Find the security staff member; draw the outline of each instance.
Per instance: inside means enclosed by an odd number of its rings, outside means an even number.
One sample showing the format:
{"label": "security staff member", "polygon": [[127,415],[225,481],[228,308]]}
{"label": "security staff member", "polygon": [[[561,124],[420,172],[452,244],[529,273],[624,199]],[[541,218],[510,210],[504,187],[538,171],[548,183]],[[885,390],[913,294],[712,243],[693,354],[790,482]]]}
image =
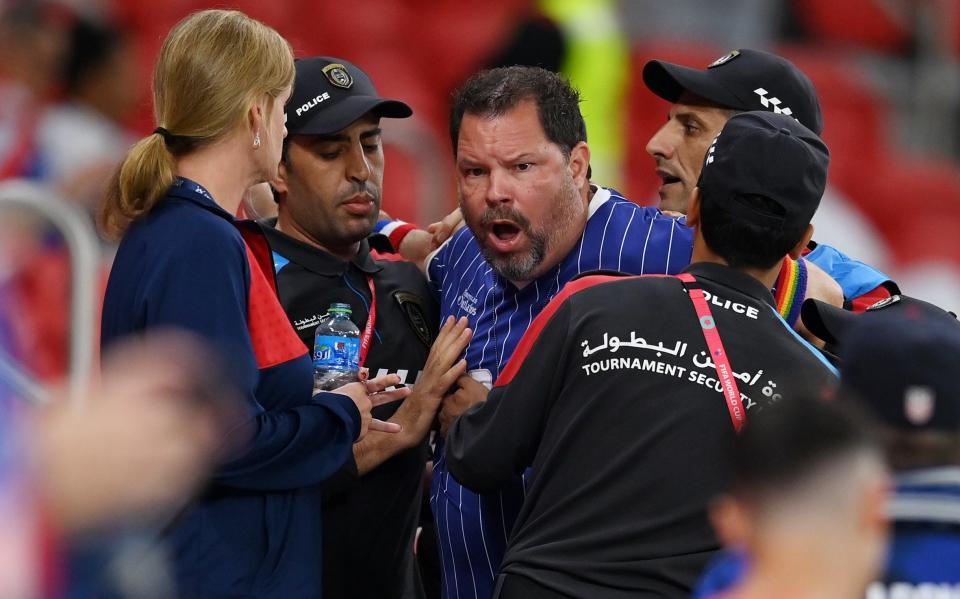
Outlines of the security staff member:
{"label": "security staff member", "polygon": [[642,594],[686,598],[707,560],[720,546],[707,520],[707,504],[729,479],[722,451],[745,421],[773,402],[799,394],[817,395],[836,378],[832,367],[776,314],[770,289],[785,255],[798,256],[814,232],[810,223],[826,184],[828,149],[818,137],[789,116],[750,111],[731,118],[707,154],[698,192],[691,203],[687,221],[696,227],[692,264],[678,277],[626,277],[588,276],[569,283],[533,322],[485,402],[472,407],[454,422],[446,440],[449,469],[463,484],[480,492],[495,489],[532,464],[533,474],[501,568],[496,597],[634,597]]}
{"label": "security staff member", "polygon": [[412,263],[382,259],[367,242],[379,214],[384,163],[380,117],[405,118],[412,114],[405,103],[379,97],[367,74],[343,59],[321,57],[297,61],[295,88],[286,110],[289,133],[278,178],[273,182],[279,217],[264,228],[273,253],[280,301],[303,342],[312,349],[316,326],[332,302],[349,303],[352,319],[361,331],[361,360],[372,376],[387,372],[399,374],[402,383],[417,384],[407,402],[385,405],[376,411],[376,417],[401,424],[404,429],[394,437],[375,433],[354,447],[353,458],[324,488],[323,594],[324,598],[418,598],[424,595],[413,552],[420,509],[423,474],[427,457],[426,437],[445,389],[465,370],[465,362],[451,369],[466,344],[465,322],[444,327],[457,330],[437,340],[434,363],[425,365],[437,331],[438,307],[421,271]]}

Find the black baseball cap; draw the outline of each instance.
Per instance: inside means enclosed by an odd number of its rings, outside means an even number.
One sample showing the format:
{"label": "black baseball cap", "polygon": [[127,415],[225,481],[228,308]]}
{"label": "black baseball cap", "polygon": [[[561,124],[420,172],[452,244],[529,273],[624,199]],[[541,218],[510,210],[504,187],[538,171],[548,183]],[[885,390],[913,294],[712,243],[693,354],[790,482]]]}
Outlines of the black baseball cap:
{"label": "black baseball cap", "polygon": [[812,298],[805,300],[801,308],[801,318],[806,328],[817,337],[831,346],[842,346],[853,330],[867,319],[882,315],[896,315],[908,319],[924,319],[938,321],[945,326],[960,326],[954,314],[926,301],[900,294],[895,294],[873,304],[858,314]]}
{"label": "black baseball cap", "polygon": [[286,108],[286,126],[289,134],[326,135],[340,131],[367,113],[373,110],[379,117],[404,118],[412,115],[412,109],[402,101],[380,97],[368,75],[355,65],[343,59],[331,57],[311,57],[295,61],[296,75],[293,92]]}
{"label": "black baseball cap", "polygon": [[745,111],[764,110],[794,117],[819,136],[823,129],[823,119],[816,91],[810,79],[787,59],[773,54],[757,50],[741,49],[732,51],[721,57],[702,70],[653,59],[644,65],[642,74],[644,83],[656,95],[672,103],[676,103],[683,92],[687,91],[724,107]]}
{"label": "black baseball cap", "polygon": [[[767,112],[753,111],[738,114],[729,119],[707,152],[698,185],[704,197],[709,196],[720,208],[746,222],[779,230],[807,226],[818,207],[826,185],[829,155],[826,145],[817,135],[789,116]],[[748,200],[749,196],[762,196],[771,200],[782,210],[777,214],[759,209]]]}
{"label": "black baseball cap", "polygon": [[960,324],[946,322],[941,314],[907,308],[862,319],[841,344],[841,392],[856,397],[885,424],[901,430],[912,431],[926,430],[960,432],[960,383],[957,378],[957,371],[960,366]]}

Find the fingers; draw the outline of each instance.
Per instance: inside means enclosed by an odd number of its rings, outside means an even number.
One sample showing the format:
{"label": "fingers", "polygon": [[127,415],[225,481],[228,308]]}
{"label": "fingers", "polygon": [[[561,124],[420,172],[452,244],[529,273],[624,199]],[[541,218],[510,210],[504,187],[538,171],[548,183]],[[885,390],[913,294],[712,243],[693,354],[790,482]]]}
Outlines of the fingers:
{"label": "fingers", "polygon": [[412,389],[409,387],[402,387],[394,390],[379,392],[369,396],[373,407],[404,399],[411,393]]}
{"label": "fingers", "polygon": [[371,419],[368,429],[370,431],[376,431],[388,433],[400,433],[403,429],[401,425],[397,423],[379,420],[380,419]]}
{"label": "fingers", "polygon": [[368,394],[372,394],[380,392],[389,387],[395,386],[400,383],[400,377],[396,374],[389,374],[382,376],[367,380],[363,383]]}
{"label": "fingers", "polygon": [[447,356],[445,361],[450,361],[462,352],[466,347],[472,336],[472,330],[468,328],[468,321],[466,317],[462,317],[454,322],[453,316],[449,316],[441,328],[440,332],[431,349],[431,354],[441,356]]}
{"label": "fingers", "polygon": [[485,386],[468,375],[458,376],[455,383],[460,387],[468,391],[486,394],[487,390]]}
{"label": "fingers", "polygon": [[433,243],[438,246],[441,244],[462,226],[463,222],[462,212],[457,208],[441,220],[428,226],[427,231],[433,235]]}
{"label": "fingers", "polygon": [[449,389],[458,380],[465,375],[467,367],[467,363],[466,359],[461,359],[442,375],[439,380],[440,386],[443,389]]}

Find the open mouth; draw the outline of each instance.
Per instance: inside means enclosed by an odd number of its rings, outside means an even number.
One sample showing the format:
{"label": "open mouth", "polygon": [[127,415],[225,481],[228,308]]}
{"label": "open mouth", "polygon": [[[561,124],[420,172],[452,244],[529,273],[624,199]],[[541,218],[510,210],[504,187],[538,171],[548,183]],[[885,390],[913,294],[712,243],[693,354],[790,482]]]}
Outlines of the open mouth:
{"label": "open mouth", "polygon": [[493,248],[500,252],[508,252],[512,250],[519,240],[523,231],[516,223],[509,221],[496,221],[489,224],[488,233],[488,241]]}
{"label": "open mouth", "polygon": [[678,183],[682,180],[680,178],[670,175],[666,174],[662,174],[660,177],[663,185],[669,185],[674,183]]}

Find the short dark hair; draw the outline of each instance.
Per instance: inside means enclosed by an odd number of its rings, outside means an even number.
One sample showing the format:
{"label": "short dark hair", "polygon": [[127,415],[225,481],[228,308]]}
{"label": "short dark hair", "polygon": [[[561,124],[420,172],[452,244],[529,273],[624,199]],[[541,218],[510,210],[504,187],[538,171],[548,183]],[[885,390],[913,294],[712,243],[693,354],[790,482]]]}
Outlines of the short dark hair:
{"label": "short dark hair", "polygon": [[540,123],[548,140],[559,146],[565,157],[569,157],[571,151],[578,143],[587,141],[586,125],[579,107],[580,95],[563,76],[539,67],[519,66],[510,66],[481,71],[471,77],[454,93],[453,104],[450,115],[450,133],[453,151],[456,156],[460,128],[464,115],[499,116],[509,111],[525,100],[533,100],[537,106]]}
{"label": "short dark hair", "polygon": [[[802,240],[808,223],[801,226],[787,227],[765,226],[745,222],[722,207],[723,198],[715,198],[700,188],[700,229],[704,239],[710,249],[727,261],[728,265],[734,268],[771,268]],[[772,199],[759,195],[740,196],[739,201],[756,209],[774,216],[784,216],[785,210]]]}
{"label": "short dark hair", "polygon": [[731,456],[734,471],[733,491],[751,496],[763,495],[765,491],[781,490],[843,456],[863,452],[882,454],[870,420],[863,412],[848,404],[800,396],[780,401],[756,414],[733,441]]}

